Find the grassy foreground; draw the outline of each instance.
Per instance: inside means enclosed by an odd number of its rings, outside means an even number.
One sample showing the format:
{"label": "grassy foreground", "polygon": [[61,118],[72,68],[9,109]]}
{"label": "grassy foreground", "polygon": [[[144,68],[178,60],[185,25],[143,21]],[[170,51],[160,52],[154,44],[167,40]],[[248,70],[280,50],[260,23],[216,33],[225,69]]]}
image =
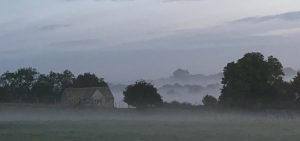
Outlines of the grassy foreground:
{"label": "grassy foreground", "polygon": [[73,108],[68,108],[58,105],[54,106],[46,105],[0,104],[0,141],[299,141],[300,137],[300,111],[263,111],[259,112],[243,111],[234,111],[230,110],[226,111],[203,110],[177,109],[159,109],[140,111],[133,109],[107,109]]}
{"label": "grassy foreground", "polygon": [[292,120],[288,121],[280,120],[234,120],[224,120],[192,121],[163,121],[127,120],[117,120],[111,121],[107,120],[91,121],[10,121],[0,122],[0,140],[3,141],[294,141],[292,140],[298,141],[300,138],[300,122]]}

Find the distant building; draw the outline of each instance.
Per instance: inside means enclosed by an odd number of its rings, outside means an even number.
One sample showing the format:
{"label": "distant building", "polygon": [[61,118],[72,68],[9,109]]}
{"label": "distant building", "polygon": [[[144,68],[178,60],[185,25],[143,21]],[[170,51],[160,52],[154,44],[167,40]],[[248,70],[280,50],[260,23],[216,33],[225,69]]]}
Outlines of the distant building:
{"label": "distant building", "polygon": [[62,102],[63,104],[72,105],[77,105],[92,106],[96,106],[108,108],[113,108],[114,106],[114,98],[112,94],[112,93],[108,87],[91,87],[87,88],[69,88],[65,89],[65,90],[62,97]]}

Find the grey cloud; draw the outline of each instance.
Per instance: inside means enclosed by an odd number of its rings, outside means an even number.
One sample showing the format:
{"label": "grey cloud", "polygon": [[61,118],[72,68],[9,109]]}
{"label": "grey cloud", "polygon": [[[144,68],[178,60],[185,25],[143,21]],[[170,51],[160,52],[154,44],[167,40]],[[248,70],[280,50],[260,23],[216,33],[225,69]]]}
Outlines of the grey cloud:
{"label": "grey cloud", "polygon": [[60,50],[64,50],[64,49],[68,50],[69,49],[76,50],[89,49],[93,49],[97,48],[98,49],[102,47],[106,47],[108,46],[105,42],[100,39],[90,38],[92,39],[86,39],[74,40],[70,40],[55,42],[49,44],[50,47],[59,47]]}
{"label": "grey cloud", "polygon": [[237,22],[251,22],[255,23],[264,22],[272,20],[277,20],[292,21],[296,21],[300,20],[300,11],[295,11],[297,12],[291,12],[275,15],[266,16],[260,17],[253,17],[245,18],[240,20],[234,21]]}
{"label": "grey cloud", "polygon": [[54,30],[62,28],[70,27],[72,25],[70,24],[48,24],[50,25],[39,26],[38,29],[41,30]]}

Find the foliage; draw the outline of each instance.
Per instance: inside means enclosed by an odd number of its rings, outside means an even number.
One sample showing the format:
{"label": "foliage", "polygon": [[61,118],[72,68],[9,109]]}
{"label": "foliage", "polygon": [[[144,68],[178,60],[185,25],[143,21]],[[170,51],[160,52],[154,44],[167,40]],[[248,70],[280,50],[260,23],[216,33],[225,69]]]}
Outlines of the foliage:
{"label": "foliage", "polygon": [[147,108],[154,107],[158,106],[162,104],[162,99],[160,95],[157,91],[157,88],[156,88],[151,84],[144,81],[137,81],[135,84],[131,85],[129,85],[123,93],[124,95],[124,102],[128,104],[137,108]]}
{"label": "foliage", "polygon": [[282,81],[283,71],[282,66],[278,59],[271,56],[266,60],[265,60],[263,55],[259,53],[246,53],[244,57],[240,59],[236,62],[232,62],[228,64],[224,69],[224,76],[222,80],[223,87],[221,93],[221,95],[219,99],[221,104],[232,107],[249,108],[261,108],[274,107],[274,105],[279,104],[282,97],[288,97],[289,92],[286,91],[286,84]]}
{"label": "foliage", "polygon": [[22,68],[14,72],[5,72],[0,78],[0,83],[2,87],[6,89],[10,96],[10,98],[14,99],[16,101],[29,101],[33,98],[32,97],[30,94],[32,88],[38,76],[38,72],[33,68]]}
{"label": "foliage", "polygon": [[108,86],[104,81],[103,79],[99,79],[95,74],[87,73],[82,74],[84,75],[79,75],[75,81],[74,83],[74,87],[79,87],[77,88],[86,87],[106,87]]}
{"label": "foliage", "polygon": [[74,75],[71,71],[67,70],[61,73],[56,73],[51,71],[49,74],[40,74],[36,69],[32,68],[21,68],[14,72],[10,72],[8,71],[1,75],[0,80],[0,102],[18,102],[41,103],[55,103],[60,101],[62,95],[65,88],[72,87],[84,87],[103,86],[107,86],[103,79],[99,79],[95,74],[86,73],[82,75],[80,75],[75,79]]}
{"label": "foliage", "polygon": [[300,72],[298,72],[296,77],[293,79],[292,84],[292,88],[297,97],[297,98],[296,101],[297,99],[297,104],[300,104]]}
{"label": "foliage", "polygon": [[54,96],[55,100],[53,101],[59,101],[61,96],[62,96],[64,89],[69,87],[73,87],[73,85],[75,78],[74,74],[70,71],[69,70],[65,70],[63,73],[59,73],[51,72],[50,73],[48,76],[50,80],[53,85],[53,91],[52,89]]}
{"label": "foliage", "polygon": [[2,87],[0,87],[0,102],[6,102],[8,99],[9,98],[6,92],[6,89]]}
{"label": "foliage", "polygon": [[33,96],[36,98],[36,102],[39,103],[52,103],[55,98],[54,89],[54,84],[51,80],[50,77],[44,75],[40,75],[36,82],[33,86],[32,91]]}
{"label": "foliage", "polygon": [[206,95],[202,100],[203,105],[207,107],[216,107],[218,103],[217,97],[216,99],[214,96]]}

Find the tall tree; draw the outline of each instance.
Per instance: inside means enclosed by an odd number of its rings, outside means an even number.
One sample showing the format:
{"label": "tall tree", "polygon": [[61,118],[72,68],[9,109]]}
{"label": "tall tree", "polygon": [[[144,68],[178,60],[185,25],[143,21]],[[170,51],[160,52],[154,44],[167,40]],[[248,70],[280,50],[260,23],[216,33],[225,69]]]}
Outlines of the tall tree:
{"label": "tall tree", "polygon": [[240,59],[236,62],[232,62],[228,64],[224,69],[224,76],[222,80],[223,87],[221,93],[219,100],[221,104],[233,107],[250,108],[260,108],[273,106],[277,103],[278,96],[283,93],[275,94],[274,91],[276,92],[276,85],[281,84],[282,80],[283,72],[282,66],[278,59],[270,56],[266,61],[261,53],[246,53],[244,57]]}
{"label": "tall tree", "polygon": [[158,106],[162,104],[162,100],[160,95],[157,91],[157,89],[151,84],[144,81],[137,81],[135,84],[131,85],[129,85],[123,93],[124,95],[124,102],[128,104],[137,108],[147,108],[154,107]]}

